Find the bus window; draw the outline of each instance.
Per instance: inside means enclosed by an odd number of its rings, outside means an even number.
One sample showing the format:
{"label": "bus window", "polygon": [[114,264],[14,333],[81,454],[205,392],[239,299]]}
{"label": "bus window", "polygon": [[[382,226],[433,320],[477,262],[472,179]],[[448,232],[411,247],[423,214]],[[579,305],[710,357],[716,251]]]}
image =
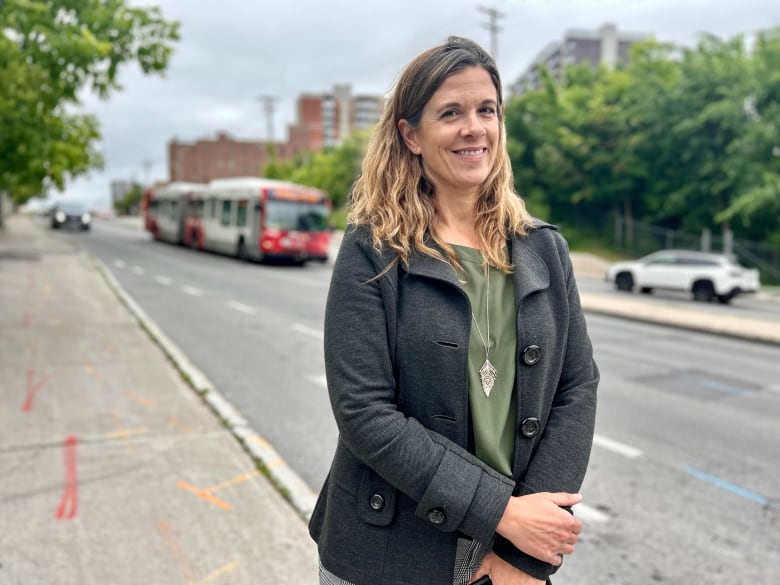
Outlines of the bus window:
{"label": "bus window", "polygon": [[216,199],[212,197],[209,201],[209,205],[208,216],[211,219],[215,218],[216,214]]}
{"label": "bus window", "polygon": [[319,204],[272,200],[266,203],[265,227],[286,230],[319,231],[327,231],[328,208],[325,204]]}
{"label": "bus window", "polygon": [[237,226],[242,227],[246,225],[247,218],[247,214],[248,200],[240,200],[236,203],[238,204],[237,213]]}
{"label": "bus window", "polygon": [[170,217],[171,221],[176,221],[177,217],[177,212],[178,202],[176,201],[171,201],[170,204]]}
{"label": "bus window", "polygon": [[221,221],[222,225],[226,226],[230,225],[231,213],[231,201],[227,200],[222,202],[222,217]]}

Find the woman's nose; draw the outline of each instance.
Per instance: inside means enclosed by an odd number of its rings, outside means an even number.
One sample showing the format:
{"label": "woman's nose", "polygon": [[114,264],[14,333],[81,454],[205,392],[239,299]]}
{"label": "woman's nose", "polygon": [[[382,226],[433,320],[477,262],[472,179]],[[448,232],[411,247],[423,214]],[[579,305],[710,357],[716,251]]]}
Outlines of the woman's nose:
{"label": "woman's nose", "polygon": [[464,117],[464,122],[461,128],[461,135],[465,137],[480,137],[486,133],[485,128],[481,121],[477,112],[472,112]]}

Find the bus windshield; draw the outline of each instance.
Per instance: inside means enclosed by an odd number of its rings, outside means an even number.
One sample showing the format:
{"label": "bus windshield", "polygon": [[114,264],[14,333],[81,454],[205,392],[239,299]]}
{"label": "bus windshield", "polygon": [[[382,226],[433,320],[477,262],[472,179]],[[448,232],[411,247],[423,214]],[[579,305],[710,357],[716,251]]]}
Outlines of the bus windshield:
{"label": "bus windshield", "polygon": [[283,201],[268,201],[266,205],[265,224],[266,228],[289,230],[311,231],[315,232],[327,230],[328,220],[328,210],[327,205],[301,202]]}

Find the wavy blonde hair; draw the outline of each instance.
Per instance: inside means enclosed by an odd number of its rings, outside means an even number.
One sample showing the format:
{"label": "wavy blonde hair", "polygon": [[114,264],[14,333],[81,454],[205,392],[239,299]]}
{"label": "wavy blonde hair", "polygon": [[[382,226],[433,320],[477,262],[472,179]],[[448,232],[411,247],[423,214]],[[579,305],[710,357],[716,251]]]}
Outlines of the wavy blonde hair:
{"label": "wavy blonde hair", "polygon": [[[412,128],[418,127],[423,109],[433,95],[447,78],[469,67],[478,66],[489,72],[497,93],[499,126],[498,154],[493,168],[481,188],[476,207],[475,238],[486,263],[508,273],[513,269],[505,251],[507,239],[514,233],[524,235],[533,222],[523,202],[514,191],[512,170],[507,151],[501,83],[495,62],[481,47],[471,40],[451,36],[447,41],[420,54],[403,71],[368,144],[360,175],[353,186],[348,219],[351,224],[370,226],[374,245],[377,249],[390,248],[396,252],[398,260],[407,265],[413,249],[460,267],[454,248],[438,238],[432,227],[437,214],[432,183],[425,176],[421,158],[413,154],[405,144],[398,128],[398,120],[405,119]],[[426,232],[447,255],[446,259],[425,241]]]}

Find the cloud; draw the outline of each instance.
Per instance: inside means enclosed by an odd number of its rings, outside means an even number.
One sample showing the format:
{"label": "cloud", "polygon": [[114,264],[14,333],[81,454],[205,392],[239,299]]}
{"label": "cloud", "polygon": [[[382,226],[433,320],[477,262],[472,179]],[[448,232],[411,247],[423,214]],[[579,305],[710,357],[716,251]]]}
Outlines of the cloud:
{"label": "cloud", "polygon": [[114,179],[154,180],[167,178],[167,144],[170,139],[193,140],[225,131],[238,138],[258,141],[266,138],[265,115],[257,95],[275,96],[274,132],[276,140],[286,138],[286,126],[295,121],[296,98],[303,93],[324,93],[336,84],[349,83],[355,93],[387,94],[403,66],[416,54],[454,34],[467,36],[490,48],[488,16],[477,9],[480,4],[497,8],[505,16],[498,21],[498,63],[507,86],[516,79],[545,44],[560,40],[568,28],[597,28],[608,21],[616,23],[619,30],[652,34],[658,39],[690,44],[702,30],[726,37],[780,24],[780,4],[773,0],[537,0],[507,0],[481,3],[468,0],[394,0],[390,2],[370,2],[354,0],[253,2],[248,0],[226,0],[204,3],[187,0],[156,0],[166,18],[180,21],[182,37],[165,76],[144,77],[135,65],[127,67],[119,78],[125,88],[105,102],[84,93],[84,108],[97,114],[101,122],[106,169],[69,187],[108,204],[109,182]]}

